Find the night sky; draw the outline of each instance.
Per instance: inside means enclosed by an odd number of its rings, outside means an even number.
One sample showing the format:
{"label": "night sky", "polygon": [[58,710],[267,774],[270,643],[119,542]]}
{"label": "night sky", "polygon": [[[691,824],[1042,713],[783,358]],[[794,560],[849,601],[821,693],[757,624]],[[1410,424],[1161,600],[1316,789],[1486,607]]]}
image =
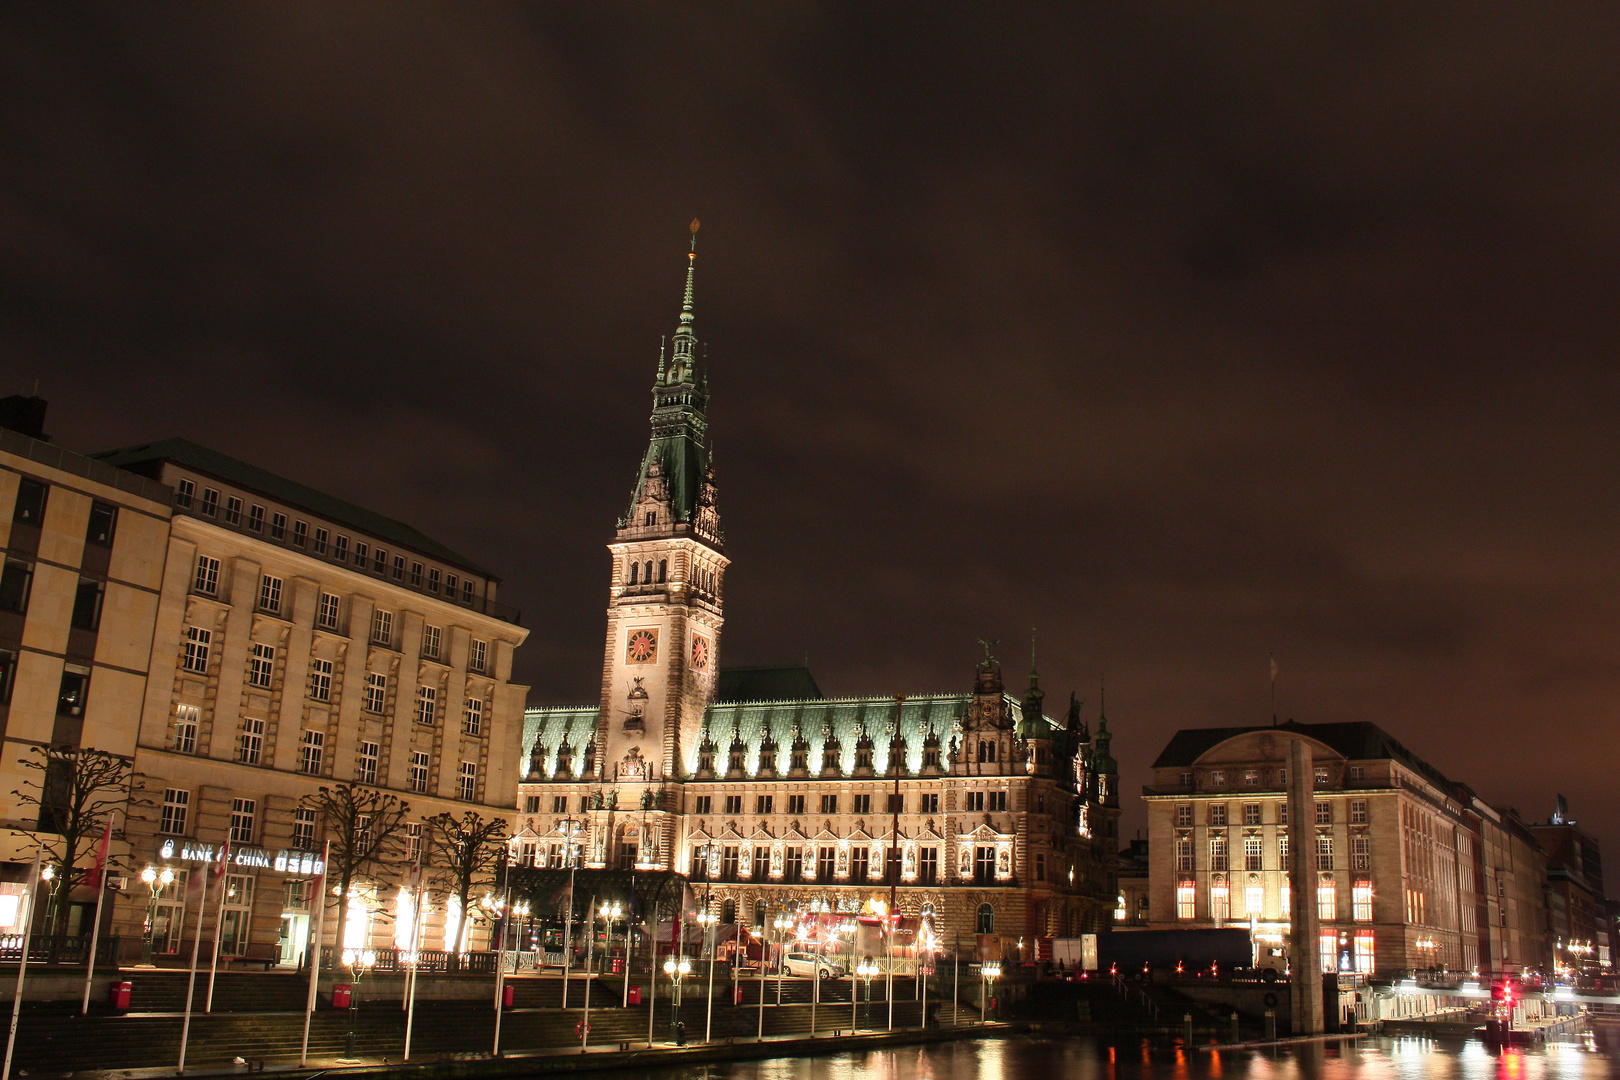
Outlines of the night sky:
{"label": "night sky", "polygon": [[[700,217],[696,329],[709,347],[717,480],[730,557],[722,663],[808,662],[829,694],[965,691],[983,637],[1022,684],[1033,626],[1052,713],[1077,689],[1093,721],[1101,679],[1128,793],[1177,727],[1268,723],[1272,653],[1283,719],[1375,722],[1491,801],[1544,821],[1559,791],[1620,864],[1616,705],[1620,696],[1620,510],[1616,498],[1620,245],[1620,7],[1468,4],[1071,5],[1026,17],[1021,6],[454,4],[9,5],[0,28],[0,391],[40,389],[56,441],[85,452],[179,434],[411,523],[498,572],[533,633],[517,662],[534,704],[596,700],[613,521],[626,507],[644,442],[660,336],[676,328],[689,218]],[[1144,820],[1128,798],[1125,835]]]}

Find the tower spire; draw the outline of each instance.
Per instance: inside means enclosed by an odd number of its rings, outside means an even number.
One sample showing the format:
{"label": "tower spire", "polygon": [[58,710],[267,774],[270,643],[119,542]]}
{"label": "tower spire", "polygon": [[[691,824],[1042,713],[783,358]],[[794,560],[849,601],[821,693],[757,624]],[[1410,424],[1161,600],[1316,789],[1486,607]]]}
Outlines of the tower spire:
{"label": "tower spire", "polygon": [[695,216],[690,223],[691,240],[682,306],[678,327],[673,336],[673,354],[667,380],[671,384],[690,381],[693,376],[695,334],[693,328],[695,317],[694,299],[695,283],[696,236],[701,224]]}

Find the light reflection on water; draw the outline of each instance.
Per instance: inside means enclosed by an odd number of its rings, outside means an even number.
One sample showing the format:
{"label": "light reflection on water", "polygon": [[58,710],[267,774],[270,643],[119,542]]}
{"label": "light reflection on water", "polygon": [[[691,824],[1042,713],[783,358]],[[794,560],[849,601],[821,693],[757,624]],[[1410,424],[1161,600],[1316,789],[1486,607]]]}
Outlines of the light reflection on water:
{"label": "light reflection on water", "polygon": [[1577,1036],[1541,1047],[1494,1050],[1477,1041],[1439,1043],[1417,1039],[1368,1040],[1358,1045],[1313,1044],[1260,1052],[1184,1050],[1178,1046],[1110,1045],[1091,1038],[1013,1038],[972,1040],[811,1057],[732,1062],[687,1068],[594,1073],[603,1080],[984,1080],[1609,1080],[1620,1075],[1620,1032],[1601,1032],[1597,1035]]}

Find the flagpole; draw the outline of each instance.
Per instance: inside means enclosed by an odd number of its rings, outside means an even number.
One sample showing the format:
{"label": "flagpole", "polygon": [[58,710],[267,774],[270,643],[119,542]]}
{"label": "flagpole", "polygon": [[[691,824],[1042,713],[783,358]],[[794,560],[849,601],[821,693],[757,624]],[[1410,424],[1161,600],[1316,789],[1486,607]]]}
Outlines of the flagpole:
{"label": "flagpole", "polygon": [[222,854],[221,868],[218,875],[220,880],[219,897],[216,909],[216,922],[211,963],[211,967],[205,1006],[205,1013],[211,1013],[212,1002],[217,974],[223,918],[223,908],[226,892],[226,869],[229,857],[229,843]]}
{"label": "flagpole", "polygon": [[587,926],[588,934],[585,993],[585,1000],[581,1031],[581,1052],[586,1053],[588,1048],[590,1003],[591,997],[591,972],[594,943],[594,920],[596,916],[596,897],[593,893]]}
{"label": "flagpole", "polygon": [[567,894],[567,907],[565,927],[563,978],[561,1001],[561,1008],[566,1010],[571,962],[571,939],[573,922],[572,918],[575,878],[575,865],[577,861],[577,854],[570,837],[570,883]]}
{"label": "flagpole", "polygon": [[10,1080],[10,1075],[15,1041],[19,1022],[24,980],[30,947],[33,924],[33,909],[43,854],[43,846],[36,853],[36,858],[30,871],[23,903],[20,909],[23,913],[24,929],[21,954],[14,998],[12,1014],[3,1067],[0,1071],[0,1080]]}
{"label": "flagpole", "polygon": [[325,894],[326,873],[330,855],[331,840],[325,842],[320,872],[315,881],[317,888],[313,891],[316,920],[312,936],[306,950],[306,959],[310,972],[301,1049],[300,1068],[307,1065],[309,1040],[312,1017],[316,1002],[321,943],[324,930]]}
{"label": "flagpole", "polygon": [[81,1010],[81,1015],[87,1015],[92,984],[103,904],[106,891],[106,866],[108,862],[113,815],[119,811],[114,807],[109,813],[99,865],[96,871],[98,887],[98,892],[88,958]]}
{"label": "flagpole", "polygon": [[416,981],[420,958],[422,877],[421,857],[422,853],[420,849],[413,877],[413,919],[410,946],[410,969],[407,975],[406,988],[406,1004],[407,1020],[403,1056],[402,1060],[408,1060],[413,1036]]}
{"label": "flagpole", "polygon": [[[198,908],[198,921],[188,976],[185,1010],[177,1069],[177,1073],[184,1073],[192,1013],[196,977],[206,906],[207,894],[205,881]],[[220,875],[220,889],[224,888],[224,877]]]}
{"label": "flagpole", "polygon": [[504,1009],[504,1001],[505,945],[511,910],[509,879],[510,857],[509,851],[503,863],[502,880],[503,884],[502,915],[500,937],[496,950],[495,1011],[494,1036],[492,1056],[499,1057],[502,1020]]}

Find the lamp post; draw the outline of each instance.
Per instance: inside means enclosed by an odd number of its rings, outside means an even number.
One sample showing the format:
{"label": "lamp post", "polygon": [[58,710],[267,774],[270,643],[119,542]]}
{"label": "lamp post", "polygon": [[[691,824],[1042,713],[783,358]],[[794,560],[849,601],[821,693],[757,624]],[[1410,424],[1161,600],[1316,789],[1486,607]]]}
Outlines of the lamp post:
{"label": "lamp post", "polygon": [[1000,977],[1002,973],[1001,964],[997,961],[991,961],[981,965],[982,990],[981,995],[981,1024],[986,1023],[990,1009],[990,994],[994,981]]}
{"label": "lamp post", "polygon": [[559,823],[557,829],[564,838],[570,872],[570,879],[567,894],[567,907],[563,948],[563,980],[561,1000],[561,1007],[566,1010],[572,957],[572,939],[575,873],[579,859],[578,835],[583,830],[583,823],[570,818]]}
{"label": "lamp post", "polygon": [[791,916],[784,912],[776,917],[772,924],[776,931],[777,943],[775,960],[777,977],[777,1006],[782,1005],[783,981],[783,951],[786,933],[795,924]]}
{"label": "lamp post", "polygon": [[156,895],[161,887],[166,887],[174,881],[174,872],[166,867],[160,871],[148,864],[141,873],[141,880],[149,886],[150,894],[143,945],[142,964],[149,967],[152,963],[155,922]]}
{"label": "lamp post", "polygon": [[718,921],[718,916],[710,909],[706,908],[696,916],[700,924],[704,927],[705,945],[708,952],[708,977],[705,1032],[705,1043],[711,1042],[712,1028],[713,988],[715,955],[713,936],[714,929]]}
{"label": "lamp post", "polygon": [[870,994],[871,980],[882,970],[872,957],[868,955],[862,958],[855,968],[856,973],[865,983],[865,994],[866,1012],[870,1024]]}
{"label": "lamp post", "polygon": [[671,977],[673,987],[670,1032],[670,1042],[677,1042],[679,1037],[680,1008],[682,1003],[682,979],[690,973],[691,967],[689,959],[683,955],[678,957],[673,955],[667,958],[663,966],[666,973]]}
{"label": "lamp post", "polygon": [[350,1023],[345,1045],[345,1057],[351,1059],[355,1057],[356,1049],[356,1026],[358,1006],[358,988],[361,979],[366,972],[376,964],[376,953],[369,949],[345,949],[342,955],[342,963],[350,968],[352,984],[349,1007]]}

